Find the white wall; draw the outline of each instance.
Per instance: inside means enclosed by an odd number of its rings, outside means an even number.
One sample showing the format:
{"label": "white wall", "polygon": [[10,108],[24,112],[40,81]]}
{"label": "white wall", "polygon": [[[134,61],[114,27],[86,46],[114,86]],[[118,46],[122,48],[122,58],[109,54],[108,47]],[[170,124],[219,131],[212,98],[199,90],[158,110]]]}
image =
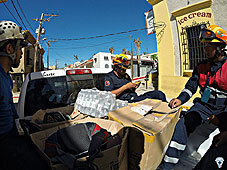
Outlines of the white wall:
{"label": "white wall", "polygon": [[[100,52],[96,54],[93,56],[93,61],[94,65],[93,63],[94,68],[107,68],[104,66],[108,65],[108,68],[112,68],[112,61],[111,56],[116,56],[110,53],[106,53]],[[104,60],[104,58],[108,59],[109,60]]]}

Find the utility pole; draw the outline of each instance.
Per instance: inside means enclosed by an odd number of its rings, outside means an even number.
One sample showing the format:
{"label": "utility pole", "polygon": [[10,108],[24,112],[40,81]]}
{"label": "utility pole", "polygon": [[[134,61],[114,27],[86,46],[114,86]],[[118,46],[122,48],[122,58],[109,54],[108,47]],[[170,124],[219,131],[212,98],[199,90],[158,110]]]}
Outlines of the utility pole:
{"label": "utility pole", "polygon": [[41,30],[42,22],[44,21],[48,21],[49,23],[50,19],[43,19],[44,16],[50,16],[50,17],[54,16],[58,16],[59,15],[47,14],[42,13],[41,16],[41,18],[39,19],[34,19],[32,20],[39,21],[39,24],[37,36],[35,47],[35,51],[34,62],[34,72],[38,71],[37,70],[37,66],[36,68],[37,63],[38,53],[39,43],[39,39]]}
{"label": "utility pole", "polygon": [[51,42],[58,42],[56,41],[47,41],[47,69],[49,69],[49,47],[51,46],[50,43]]}
{"label": "utility pole", "polygon": [[56,71],[58,66],[57,60],[56,58],[56,66],[55,64],[56,68],[55,67]]}
{"label": "utility pole", "polygon": [[132,40],[132,35],[130,35],[131,39],[131,77],[133,80],[133,53]]}

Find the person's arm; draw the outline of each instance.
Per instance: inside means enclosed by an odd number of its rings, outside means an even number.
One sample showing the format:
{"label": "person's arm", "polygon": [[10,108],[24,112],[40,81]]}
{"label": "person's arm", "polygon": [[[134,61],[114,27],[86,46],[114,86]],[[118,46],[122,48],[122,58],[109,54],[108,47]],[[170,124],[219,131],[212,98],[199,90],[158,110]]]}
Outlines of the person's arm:
{"label": "person's arm", "polygon": [[188,81],[185,86],[185,88],[181,91],[180,95],[176,98],[174,98],[170,101],[169,106],[170,108],[174,108],[179,106],[185,103],[196,93],[198,86],[199,79],[199,75],[197,69],[194,69],[192,76]]}
{"label": "person's arm", "polygon": [[117,89],[111,91],[111,93],[115,94],[117,96],[121,94],[123,92],[128,89],[135,88],[136,88],[137,84],[135,83],[130,82],[126,84]]}
{"label": "person's arm", "polygon": [[177,98],[177,99],[181,100],[182,104],[186,103],[196,92],[199,84],[199,75],[197,70],[196,68],[193,72],[192,76],[188,81],[185,86],[185,87]]}
{"label": "person's arm", "polygon": [[119,95],[126,90],[134,87],[134,88],[136,87],[136,83],[134,83],[130,82],[124,85],[117,89],[115,89],[113,79],[109,76],[107,75],[105,78],[105,85],[104,89],[105,91],[109,91],[117,96]]}

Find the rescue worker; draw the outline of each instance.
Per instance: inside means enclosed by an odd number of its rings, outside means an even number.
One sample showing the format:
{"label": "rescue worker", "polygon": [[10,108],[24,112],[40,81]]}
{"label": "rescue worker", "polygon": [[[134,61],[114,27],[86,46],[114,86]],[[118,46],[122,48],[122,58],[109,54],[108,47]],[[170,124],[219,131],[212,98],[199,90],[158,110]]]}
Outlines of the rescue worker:
{"label": "rescue worker", "polygon": [[224,169],[222,170],[227,169],[227,131],[224,131],[217,135],[213,138],[213,143],[212,145],[202,158],[200,161],[193,170],[211,170]]}
{"label": "rescue worker", "polygon": [[143,100],[147,98],[154,99],[158,99],[163,101],[166,102],[166,97],[164,93],[160,91],[156,90],[144,93],[143,95],[138,95],[135,91],[137,87],[138,89],[138,84],[136,83],[132,83],[130,76],[126,73],[126,69],[128,69],[130,65],[129,66],[130,63],[127,56],[124,54],[119,54],[121,55],[116,55],[113,61],[113,70],[107,74],[106,73],[105,80],[105,85],[104,89],[107,91],[111,91],[112,93],[116,95],[117,99],[124,100],[128,101],[129,103],[136,102]]}
{"label": "rescue worker", "polygon": [[220,27],[216,25],[212,25],[207,28],[202,28],[200,34],[200,41],[205,44],[205,54],[207,59],[201,62],[197,65],[193,71],[192,77],[188,81],[185,86],[185,87],[177,98],[172,99],[169,104],[170,107],[173,108],[177,107],[187,102],[196,92],[198,87],[200,87],[201,98],[195,98],[193,106],[188,110],[186,114],[177,124],[171,141],[169,147],[163,160],[162,169],[171,169],[179,160],[180,155],[184,151],[186,146],[187,138],[198,126],[205,122],[210,121],[214,124],[218,126],[220,131],[227,130],[227,110],[226,106],[227,102],[227,65],[225,49],[227,41],[227,35],[225,31]]}
{"label": "rescue worker", "polygon": [[38,170],[43,169],[50,169],[46,162],[42,159],[38,153],[37,149],[34,145],[29,137],[24,135],[19,136],[14,120],[19,117],[14,106],[12,96],[12,81],[10,77],[9,72],[12,68],[16,68],[19,66],[20,60],[22,53],[22,47],[26,45],[23,34],[17,24],[11,21],[0,21],[0,161],[1,159],[0,168],[2,170],[29,170],[34,169]]}

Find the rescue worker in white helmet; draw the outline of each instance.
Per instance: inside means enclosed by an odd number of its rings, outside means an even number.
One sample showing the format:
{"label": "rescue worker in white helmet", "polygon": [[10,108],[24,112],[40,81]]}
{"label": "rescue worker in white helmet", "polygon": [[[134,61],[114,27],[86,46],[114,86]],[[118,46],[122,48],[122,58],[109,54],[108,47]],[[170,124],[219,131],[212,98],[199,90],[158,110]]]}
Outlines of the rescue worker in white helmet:
{"label": "rescue worker in white helmet", "polygon": [[27,44],[21,31],[17,24],[11,21],[0,21],[0,161],[1,159],[0,168],[2,170],[29,170],[34,169],[38,170],[43,169],[50,169],[47,163],[41,158],[36,149],[29,136],[24,135],[20,136],[18,133],[15,123],[15,121],[18,117],[13,101],[12,94],[12,81],[9,72],[12,68],[15,68],[19,66],[20,60],[22,53],[22,47]]}
{"label": "rescue worker in white helmet", "polygon": [[[177,98],[172,99],[169,104],[170,107],[173,108],[177,107],[187,102],[196,92],[198,87],[200,87],[201,98],[194,98],[194,104],[186,113],[184,117],[179,120],[175,128],[175,131],[171,141],[168,149],[161,165],[162,169],[172,169],[175,164],[178,163],[180,155],[184,150],[186,146],[187,140],[187,136],[194,132],[197,127],[202,124],[207,122],[212,123],[216,126],[209,127],[210,133],[218,127],[221,132],[227,130],[227,85],[227,65],[225,49],[227,42],[227,32],[220,27],[216,25],[210,25],[208,28],[202,27],[200,32],[200,36],[199,38],[201,43],[205,43],[205,55],[208,58],[198,64],[193,71],[192,77],[188,81],[185,86],[185,87]],[[202,141],[197,141],[199,144],[188,145],[186,150],[190,155],[194,154],[199,155],[196,151],[201,143],[209,137],[209,134],[203,134],[204,137]]]}
{"label": "rescue worker in white helmet", "polygon": [[130,77],[126,72],[126,71],[130,66],[130,62],[125,54],[118,54],[120,55],[116,55],[113,61],[113,70],[107,74],[106,73],[105,80],[105,85],[104,89],[107,91],[111,91],[112,93],[116,95],[117,99],[125,100],[129,102],[129,103],[136,102],[143,100],[147,98],[154,99],[158,99],[163,101],[166,102],[166,97],[164,93],[160,91],[156,90],[144,93],[143,95],[138,95],[135,91],[137,87],[138,89],[138,85],[137,83],[133,83]]}

